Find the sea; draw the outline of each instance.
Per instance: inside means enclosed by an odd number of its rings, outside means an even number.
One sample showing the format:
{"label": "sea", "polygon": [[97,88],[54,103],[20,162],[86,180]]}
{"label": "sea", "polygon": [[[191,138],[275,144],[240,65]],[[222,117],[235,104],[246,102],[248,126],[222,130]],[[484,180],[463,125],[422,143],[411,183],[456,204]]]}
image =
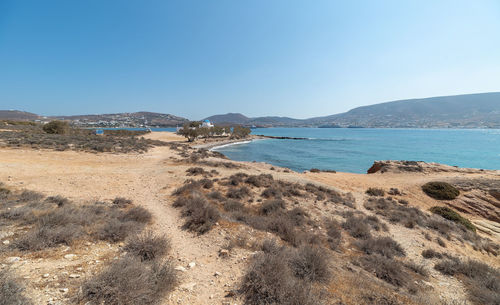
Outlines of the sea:
{"label": "sea", "polygon": [[407,160],[433,162],[462,167],[500,170],[500,129],[383,129],[361,128],[258,128],[252,130],[252,134],[284,137],[305,138],[303,139],[261,139],[213,148],[231,159],[241,161],[249,161],[266,162],[277,166],[290,168],[295,171],[304,171],[312,168],[357,173],[365,173],[375,160]]}

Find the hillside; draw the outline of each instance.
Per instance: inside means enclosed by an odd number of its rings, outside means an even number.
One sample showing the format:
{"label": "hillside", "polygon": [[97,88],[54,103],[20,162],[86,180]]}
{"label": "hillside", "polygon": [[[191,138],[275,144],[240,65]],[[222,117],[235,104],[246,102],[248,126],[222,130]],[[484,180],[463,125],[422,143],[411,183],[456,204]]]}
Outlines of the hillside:
{"label": "hillside", "polygon": [[314,118],[307,120],[312,124],[317,124],[334,123],[342,126],[353,125],[367,127],[500,127],[500,93],[487,93],[437,97],[418,99],[400,100],[355,108],[345,113],[322,117]]}
{"label": "hillside", "polygon": [[35,120],[40,119],[40,116],[36,114],[22,111],[12,110],[0,110],[0,120]]}
{"label": "hillside", "polygon": [[108,114],[86,115],[64,116],[50,117],[54,118],[74,121],[78,125],[89,125],[96,126],[94,125],[115,126],[132,126],[136,127],[147,126],[172,127],[183,124],[188,121],[187,119],[169,114],[156,113],[150,112],[136,112],[134,113],[122,113]]}
{"label": "hillside", "polygon": [[500,92],[494,93],[485,93],[403,100],[388,102],[355,108],[345,113],[338,114],[321,117],[316,117],[302,120],[285,117],[263,117],[249,118],[241,114],[232,113],[224,115],[217,115],[207,118],[216,123],[227,122],[249,126],[272,127],[284,126],[295,127],[303,126],[308,127],[328,126],[343,127],[368,127],[395,128],[399,127],[420,128],[500,128]]}

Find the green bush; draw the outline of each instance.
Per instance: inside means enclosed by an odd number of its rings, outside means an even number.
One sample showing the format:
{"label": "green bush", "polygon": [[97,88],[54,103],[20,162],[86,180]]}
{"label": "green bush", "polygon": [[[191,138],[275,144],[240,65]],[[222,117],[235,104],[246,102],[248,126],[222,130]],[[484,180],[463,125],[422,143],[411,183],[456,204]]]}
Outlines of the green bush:
{"label": "green bush", "polygon": [[443,207],[435,206],[431,208],[430,207],[430,211],[435,214],[442,216],[444,218],[454,222],[462,224],[467,229],[475,232],[476,230],[475,226],[467,219],[463,217],[459,214],[453,210],[447,207]]}
{"label": "green bush", "polygon": [[456,198],[460,194],[459,190],[454,187],[448,183],[444,182],[428,182],[422,186],[422,190],[429,196],[435,199],[442,200],[452,200]]}
{"label": "green bush", "polygon": [[50,122],[46,124],[42,127],[43,131],[50,134],[64,134],[68,133],[69,129],[69,123],[64,121],[59,121],[55,120]]}

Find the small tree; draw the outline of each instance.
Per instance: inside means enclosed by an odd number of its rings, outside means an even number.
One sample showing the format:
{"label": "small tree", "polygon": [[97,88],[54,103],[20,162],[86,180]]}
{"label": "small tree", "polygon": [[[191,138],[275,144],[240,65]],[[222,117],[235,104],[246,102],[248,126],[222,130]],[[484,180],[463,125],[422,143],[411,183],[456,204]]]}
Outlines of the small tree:
{"label": "small tree", "polygon": [[66,134],[69,130],[69,123],[65,121],[61,121],[55,120],[45,124],[42,128],[44,132],[51,134]]}
{"label": "small tree", "polygon": [[193,126],[192,126],[194,122],[192,122],[184,124],[183,128],[178,131],[178,134],[183,136],[187,138],[189,142],[193,142],[199,135],[199,131],[198,129],[199,125]]}
{"label": "small tree", "polygon": [[239,126],[234,126],[233,129],[232,133],[231,138],[239,139],[247,137],[250,133],[251,132],[250,128]]}

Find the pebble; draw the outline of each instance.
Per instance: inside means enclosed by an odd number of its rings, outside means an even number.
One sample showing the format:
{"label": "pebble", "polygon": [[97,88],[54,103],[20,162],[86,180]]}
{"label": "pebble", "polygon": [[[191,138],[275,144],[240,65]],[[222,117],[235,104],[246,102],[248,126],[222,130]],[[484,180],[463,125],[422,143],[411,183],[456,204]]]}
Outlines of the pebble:
{"label": "pebble", "polygon": [[191,269],[195,267],[196,265],[196,263],[194,262],[190,262],[188,265],[189,268]]}
{"label": "pebble", "polygon": [[220,276],[221,276],[221,273],[216,271],[214,274],[214,276],[217,276],[215,277]]}
{"label": "pebble", "polygon": [[4,240],[2,243],[5,245],[9,245],[10,243],[10,241],[8,240]]}
{"label": "pebble", "polygon": [[12,256],[14,257],[8,257],[6,260],[7,263],[13,263],[17,262],[21,260],[21,258],[16,256]]}
{"label": "pebble", "polygon": [[76,258],[76,255],[74,254],[67,254],[63,257],[66,259],[72,260],[72,259]]}
{"label": "pebble", "polygon": [[182,266],[176,266],[174,269],[174,270],[183,272],[187,271],[185,270],[187,269]]}
{"label": "pebble", "polygon": [[78,274],[70,274],[69,277],[72,278],[78,278],[81,276]]}
{"label": "pebble", "polygon": [[226,249],[221,249],[219,252],[219,256],[224,257],[228,257],[229,255],[229,251]]}
{"label": "pebble", "polygon": [[47,278],[51,275],[47,273],[45,274],[43,274],[42,276],[43,278]]}
{"label": "pebble", "polygon": [[77,271],[83,271],[83,268],[81,267],[76,268]]}
{"label": "pebble", "polygon": [[193,290],[196,285],[196,283],[195,282],[192,282],[184,284],[179,287],[182,290],[189,291],[193,291]]}
{"label": "pebble", "polygon": [[59,291],[65,293],[66,293],[70,290],[67,288],[60,288]]}

